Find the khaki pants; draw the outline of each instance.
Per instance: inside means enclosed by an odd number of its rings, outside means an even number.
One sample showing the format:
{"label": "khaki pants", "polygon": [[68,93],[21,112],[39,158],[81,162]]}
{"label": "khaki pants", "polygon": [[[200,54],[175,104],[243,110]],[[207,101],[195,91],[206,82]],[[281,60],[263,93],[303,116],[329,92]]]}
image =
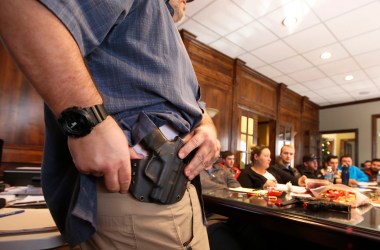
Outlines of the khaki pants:
{"label": "khaki pants", "polygon": [[185,194],[181,201],[174,204],[166,205],[162,205],[151,203],[147,203],[138,201],[129,194],[110,193],[105,190],[104,184],[99,181],[97,189],[98,206],[97,219],[97,231],[90,240],[80,245],[83,250],[96,249],[140,249],[144,250],[155,249],[185,249],[202,250],[209,249],[209,244],[205,225],[203,224],[202,213],[195,187],[189,183]]}

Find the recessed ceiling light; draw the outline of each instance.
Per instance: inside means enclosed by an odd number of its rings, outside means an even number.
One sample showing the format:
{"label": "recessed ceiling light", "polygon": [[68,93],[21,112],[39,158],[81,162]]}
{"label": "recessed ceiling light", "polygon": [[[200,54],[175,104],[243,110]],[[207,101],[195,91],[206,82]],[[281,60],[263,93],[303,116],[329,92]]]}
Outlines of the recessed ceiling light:
{"label": "recessed ceiling light", "polygon": [[295,25],[297,22],[298,21],[296,17],[286,17],[282,22],[283,25],[287,27],[291,27]]}
{"label": "recessed ceiling light", "polygon": [[326,51],[327,52],[323,52],[320,57],[322,57],[320,58],[325,60],[331,58],[332,54],[330,52]]}
{"label": "recessed ceiling light", "polygon": [[348,76],[344,76],[346,77],[344,78],[346,81],[350,81],[354,79],[354,76],[350,75],[346,75]]}

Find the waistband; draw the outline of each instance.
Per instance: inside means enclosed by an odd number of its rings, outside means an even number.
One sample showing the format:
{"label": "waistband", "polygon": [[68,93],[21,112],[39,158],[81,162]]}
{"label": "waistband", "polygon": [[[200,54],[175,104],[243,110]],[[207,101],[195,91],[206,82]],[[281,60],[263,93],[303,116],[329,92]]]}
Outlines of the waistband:
{"label": "waistband", "polygon": [[[167,124],[164,125],[160,127],[159,128],[161,132],[165,137],[166,139],[170,141],[174,140],[177,135],[179,134],[177,130],[176,130],[171,126]],[[133,147],[133,148],[136,152],[144,155],[145,157],[149,155],[147,149],[146,151],[140,143],[139,143],[134,146]]]}

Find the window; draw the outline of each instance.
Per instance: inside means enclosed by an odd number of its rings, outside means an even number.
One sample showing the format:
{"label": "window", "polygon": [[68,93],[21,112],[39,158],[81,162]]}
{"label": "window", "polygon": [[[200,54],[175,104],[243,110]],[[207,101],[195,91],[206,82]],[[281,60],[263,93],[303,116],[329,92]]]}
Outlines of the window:
{"label": "window", "polygon": [[241,152],[240,159],[240,168],[244,169],[246,165],[250,163],[250,150],[253,145],[255,145],[255,127],[257,123],[254,118],[243,115],[241,117],[240,142],[239,140],[239,151]]}

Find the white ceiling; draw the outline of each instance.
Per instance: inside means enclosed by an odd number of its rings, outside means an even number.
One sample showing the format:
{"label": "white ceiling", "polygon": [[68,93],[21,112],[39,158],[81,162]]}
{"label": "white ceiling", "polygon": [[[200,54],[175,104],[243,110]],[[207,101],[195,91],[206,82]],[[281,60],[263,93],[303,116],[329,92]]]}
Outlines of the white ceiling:
{"label": "white ceiling", "polygon": [[[187,5],[186,18],[178,25],[178,29],[184,29],[197,36],[198,40],[233,58],[239,58],[247,63],[246,65],[277,82],[286,84],[288,88],[303,96],[307,96],[313,102],[322,106],[351,102],[380,97],[380,0],[195,0]],[[282,21],[286,15],[295,15],[298,21],[295,27],[289,28],[282,25]],[[332,57],[327,60],[323,60],[319,57],[324,50],[332,53]],[[345,81],[344,77],[349,74],[355,77],[350,81]]]}

